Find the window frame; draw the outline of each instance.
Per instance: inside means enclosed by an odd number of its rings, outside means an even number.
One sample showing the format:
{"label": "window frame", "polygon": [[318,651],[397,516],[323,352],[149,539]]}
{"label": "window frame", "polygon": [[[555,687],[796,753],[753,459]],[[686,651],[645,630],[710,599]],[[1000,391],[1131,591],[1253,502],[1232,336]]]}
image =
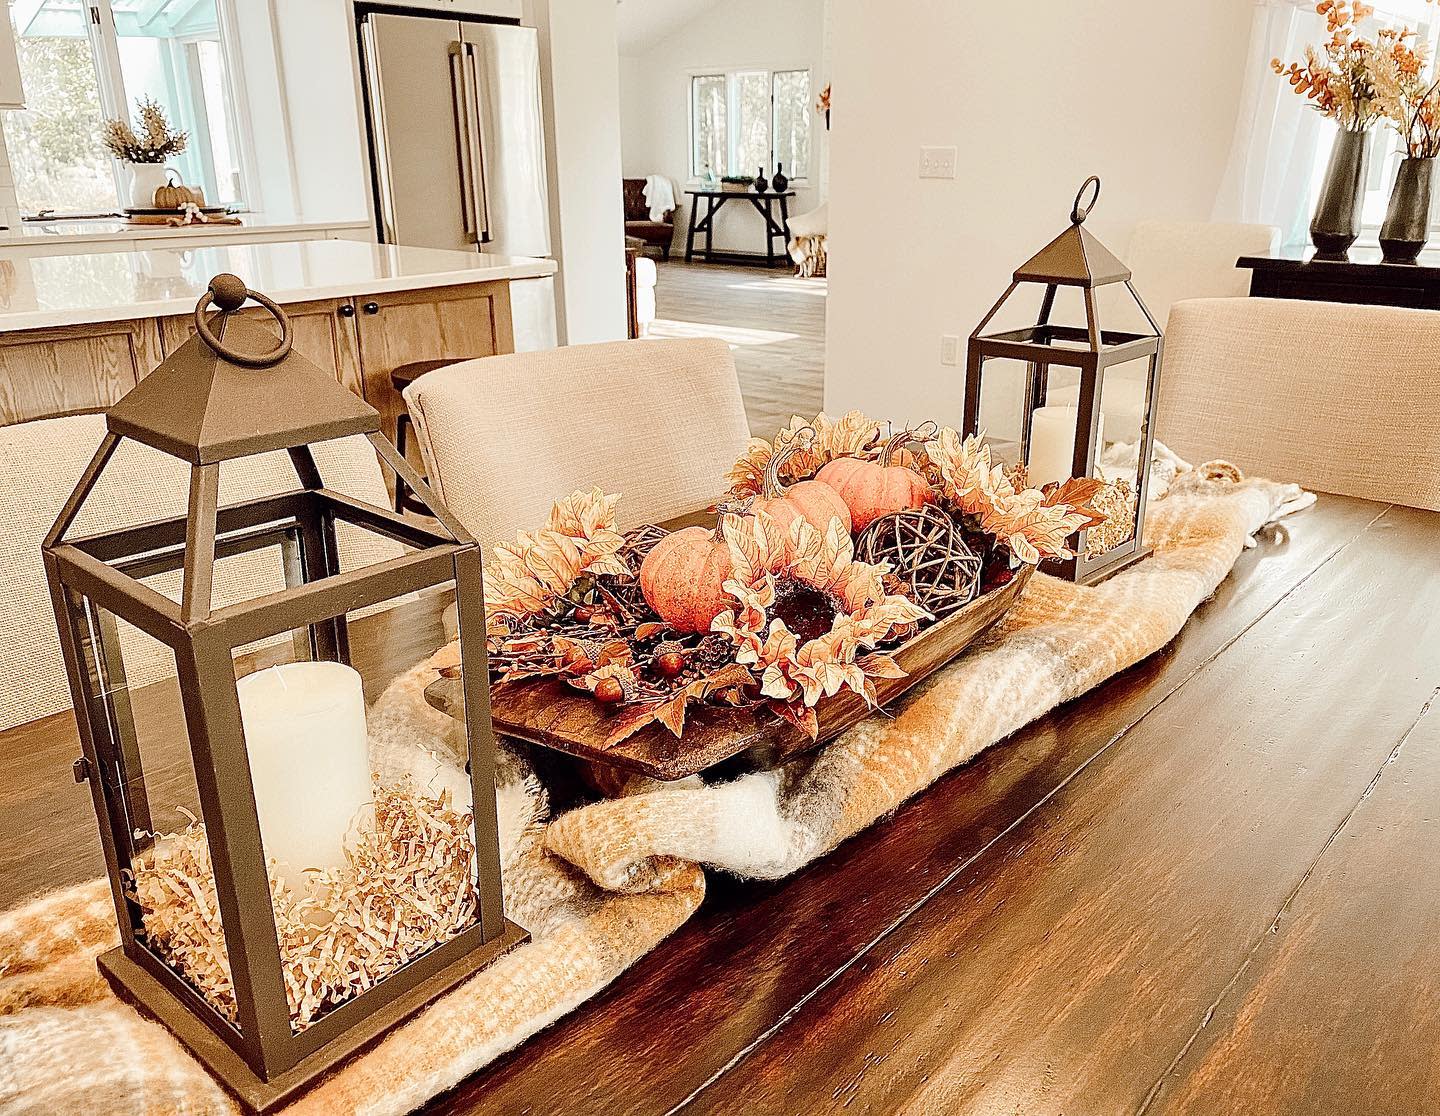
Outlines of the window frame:
{"label": "window frame", "polygon": [[[248,118],[235,110],[235,103],[247,103],[232,0],[215,0],[217,35],[231,102],[223,107],[235,139],[240,169],[239,212],[254,211],[257,196],[253,141]],[[104,119],[134,119],[134,102],[127,94],[120,54],[119,36],[111,0],[83,0],[86,34],[94,61],[100,106]],[[129,183],[121,161],[110,155],[109,161],[116,189],[117,214],[126,207]],[[83,214],[53,211],[44,220],[84,220]],[[201,37],[192,35],[176,37],[184,52]],[[206,183],[207,199],[213,196],[211,184]],[[218,174],[211,157],[210,174]],[[189,90],[190,98],[195,101],[195,90]],[[192,103],[191,111],[203,106]],[[34,219],[35,214],[23,214],[28,219]],[[177,120],[176,127],[185,126]]]}
{"label": "window frame", "polygon": [[[726,94],[726,123],[725,147],[727,168],[716,170],[717,177],[724,177],[737,162],[739,127],[739,85],[737,79],[742,75],[765,74],[769,96],[768,132],[769,136],[769,168],[775,165],[775,125],[776,113],[775,80],[777,74],[803,72],[809,77],[813,91],[813,68],[807,64],[790,65],[765,65],[695,68],[687,70],[685,74],[689,145],[689,176],[687,184],[694,185],[701,183],[703,169],[695,166],[698,136],[696,109],[696,81],[703,78],[724,78]],[[791,185],[809,186],[814,158],[814,123],[809,117],[811,105],[807,103],[804,110],[811,132],[811,149],[802,173],[786,173]],[[742,167],[736,174],[746,173]]]}

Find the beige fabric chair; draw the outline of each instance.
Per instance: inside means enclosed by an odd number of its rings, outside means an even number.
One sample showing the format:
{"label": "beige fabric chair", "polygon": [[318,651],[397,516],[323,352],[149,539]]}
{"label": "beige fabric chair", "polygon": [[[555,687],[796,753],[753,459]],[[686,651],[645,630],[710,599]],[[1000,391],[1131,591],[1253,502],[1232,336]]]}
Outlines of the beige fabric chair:
{"label": "beige fabric chair", "polygon": [[1440,408],[1436,402],[1435,369],[1440,366],[1440,315],[1434,311],[1297,301],[1244,298],[1183,301],[1172,312],[1162,374],[1157,436],[1188,461],[1227,458],[1249,472],[1323,491],[1440,511]]}
{"label": "beige fabric chair", "polygon": [[[0,730],[68,709],[70,700],[41,558],[41,543],[104,434],[104,415],[90,414],[39,420],[0,428],[0,503],[5,508],[6,528],[0,532],[0,632]],[[72,537],[185,514],[189,474],[183,463],[128,439],[122,442],[71,531]],[[389,503],[374,450],[363,439],[349,438],[314,446],[315,457],[328,486],[384,507]],[[213,600],[220,605],[247,599],[285,587],[278,549],[272,548],[217,562]],[[286,454],[276,453],[221,465],[221,505],[299,487]],[[174,661],[160,644],[122,623],[121,644],[131,685],[143,684],[174,675]],[[401,546],[340,524],[337,531],[342,568],[350,569],[399,556]],[[174,600],[179,600],[180,572],[148,579],[147,584]]]}
{"label": "beige fabric chair", "polygon": [[443,501],[485,547],[543,525],[553,501],[579,488],[598,487],[623,496],[619,508],[621,528],[659,521],[706,506],[720,495],[723,476],[748,443],[748,430],[735,368],[726,344],[713,338],[602,343],[468,361],[426,374],[405,391],[431,481]]}
{"label": "beige fabric chair", "polygon": [[1150,220],[1136,225],[1125,260],[1133,272],[1135,284],[1155,319],[1163,328],[1174,304],[1185,299],[1242,296],[1248,292],[1251,272],[1236,268],[1236,260],[1243,255],[1263,255],[1279,247],[1280,229],[1265,225]]}

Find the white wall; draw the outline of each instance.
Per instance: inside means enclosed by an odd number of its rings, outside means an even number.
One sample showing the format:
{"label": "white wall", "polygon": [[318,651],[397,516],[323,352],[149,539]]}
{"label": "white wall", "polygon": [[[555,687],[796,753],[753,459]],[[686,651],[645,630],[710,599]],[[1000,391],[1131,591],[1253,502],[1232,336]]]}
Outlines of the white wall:
{"label": "white wall", "polygon": [[525,0],[525,23],[539,30],[554,252],[560,266],[556,289],[559,332],[563,343],[576,344],[626,338],[627,323],[620,159],[620,104],[615,5],[604,0]]}
{"label": "white wall", "polygon": [[[1025,0],[992,5],[923,0],[901,6],[861,0],[832,0],[834,105],[831,151],[828,342],[825,403],[831,414],[855,408],[912,422],[931,417],[958,424],[962,412],[963,368],[940,363],[941,334],[967,336],[1008,284],[1013,270],[1066,227],[1074,193],[1087,174],[1100,174],[1105,192],[1088,227],[1122,257],[1134,224],[1143,218],[1209,219],[1235,127],[1253,0],[1207,0],[1202,4],[1132,0],[1088,0],[1080,4]],[[918,179],[921,145],[956,145],[961,155],[956,181]]]}
{"label": "white wall", "polygon": [[[654,173],[666,174],[682,189],[689,179],[689,81],[693,71],[742,68],[809,69],[815,95],[827,80],[824,56],[824,0],[723,0],[643,51],[621,60],[622,159],[625,177],[641,177]],[[715,247],[747,251],[764,250],[762,223],[755,211],[732,204],[717,217]],[[812,152],[809,182],[795,185],[797,197],[791,200],[791,214],[806,212],[819,204],[822,167],[828,147],[822,118],[812,114]],[[676,246],[683,250],[689,199],[678,196]],[[793,178],[793,168],[785,166],[785,173]],[[752,177],[756,168],[744,168]]]}

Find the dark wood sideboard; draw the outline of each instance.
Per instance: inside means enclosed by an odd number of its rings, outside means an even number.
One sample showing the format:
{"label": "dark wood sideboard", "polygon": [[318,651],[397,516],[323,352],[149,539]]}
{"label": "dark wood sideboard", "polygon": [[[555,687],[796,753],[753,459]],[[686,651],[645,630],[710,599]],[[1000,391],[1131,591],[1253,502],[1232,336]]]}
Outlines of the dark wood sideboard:
{"label": "dark wood sideboard", "polygon": [[1378,247],[1354,247],[1345,261],[1315,260],[1312,248],[1283,249],[1273,256],[1242,256],[1237,262],[1238,268],[1251,270],[1250,296],[1261,297],[1383,305],[1440,310],[1440,249],[1424,251],[1416,264],[1384,264]]}

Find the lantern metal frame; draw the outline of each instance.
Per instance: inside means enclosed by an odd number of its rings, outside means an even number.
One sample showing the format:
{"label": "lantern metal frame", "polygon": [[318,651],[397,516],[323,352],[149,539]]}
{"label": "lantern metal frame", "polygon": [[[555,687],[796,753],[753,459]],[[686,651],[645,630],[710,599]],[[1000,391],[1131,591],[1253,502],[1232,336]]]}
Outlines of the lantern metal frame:
{"label": "lantern metal frame", "polygon": [[[528,936],[503,916],[480,547],[379,431],[379,413],[289,348],[284,313],[260,298],[282,324],[281,346],[269,331],[230,315],[240,304],[230,296],[217,316],[226,344],[205,328],[110,411],[107,433],[43,544],[44,562],[84,753],[75,774],[90,783],[122,943],[97,961],[118,996],[165,1024],[252,1112],[267,1112]],[[312,659],[350,662],[348,613],[452,582],[457,591],[478,903],[476,922],[296,1032],[292,1025],[236,685],[233,651],[252,642],[305,628]],[[138,911],[126,896],[123,876],[150,829],[137,733],[118,654],[117,617],[173,651],[236,1002],[237,1028],[145,944]],[[187,515],[82,537],[65,536],[125,436],[181,457],[191,464]],[[326,487],[309,443],[358,434],[367,438],[388,470],[411,487],[439,524],[438,530]],[[300,488],[220,508],[218,499],[220,461],[283,448],[288,451]],[[215,560],[279,546],[288,588],[245,602],[211,609]],[[164,390],[190,375],[212,375],[224,418],[243,436],[176,441],[187,402]],[[356,571],[340,569],[336,524],[344,523],[417,549]],[[241,387],[253,376],[260,416],[239,414],[218,385],[227,378]],[[226,359],[234,337],[271,346],[272,366]],[[183,589],[178,604],[139,579],[183,569]],[[302,415],[284,430],[265,430],[266,405],[272,414]],[[294,392],[310,392],[307,408],[293,409]],[[193,371],[208,356],[215,366]]]}
{"label": "lantern metal frame", "polygon": [[[1011,284],[970,335],[966,367],[963,434],[978,434],[984,364],[990,359],[1009,359],[1026,364],[1019,461],[1028,464],[1034,411],[1047,403],[1049,366],[1056,365],[1078,369],[1080,378],[1072,477],[1093,477],[1099,451],[1101,402],[1106,369],[1144,359],[1148,362],[1137,459],[1135,531],[1127,542],[1091,559],[1085,553],[1088,530],[1077,532],[1070,541],[1075,557],[1044,560],[1043,572],[1081,583],[1095,583],[1150,554],[1143,542],[1143,527],[1152,463],[1153,437],[1164,334],[1134,286],[1132,272],[1082,226],[1100,197],[1100,178],[1091,175],[1081,187],[1072,210],[1070,227],[1013,274]],[[1122,283],[1153,332],[1146,334],[1102,328],[1095,297],[1096,288]],[[989,324],[1023,284],[1043,285],[1044,289],[1035,325],[986,334]],[[1084,327],[1051,323],[1057,293],[1061,286],[1080,288],[1087,318]],[[1084,195],[1094,189],[1087,205]]]}

